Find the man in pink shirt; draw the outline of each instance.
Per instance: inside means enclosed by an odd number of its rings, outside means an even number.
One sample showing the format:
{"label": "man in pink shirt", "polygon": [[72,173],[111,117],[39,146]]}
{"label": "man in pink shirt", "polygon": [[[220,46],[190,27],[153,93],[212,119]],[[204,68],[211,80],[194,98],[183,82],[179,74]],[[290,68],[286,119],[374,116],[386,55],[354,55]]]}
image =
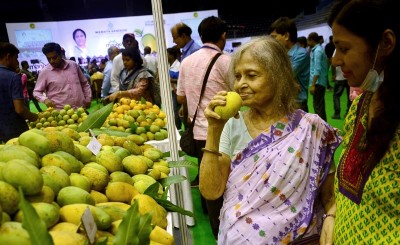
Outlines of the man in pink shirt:
{"label": "man in pink shirt", "polygon": [[59,110],[68,104],[73,108],[83,107],[86,108],[90,106],[92,94],[90,86],[86,78],[77,63],[72,61],[63,59],[62,56],[62,50],[60,45],[56,43],[46,43],[42,49],[42,51],[46,57],[49,63],[44,69],[40,71],[33,94],[36,99],[42,102],[48,107],[53,107]]}
{"label": "man in pink shirt", "polygon": [[[184,59],[181,64],[179,72],[179,76],[177,84],[177,101],[181,104],[187,103],[188,113],[189,118],[192,122],[199,100],[204,76],[212,58],[218,53],[222,53],[226,43],[226,34],[227,28],[226,23],[216,16],[211,16],[204,19],[199,25],[198,30],[200,36],[203,43],[202,48]],[[199,164],[203,156],[201,149],[205,147],[207,134],[208,122],[204,115],[204,110],[216,93],[223,90],[230,91],[227,78],[230,59],[230,55],[222,54],[216,61],[211,70],[205,90],[199,106],[193,131],[197,153],[194,157],[198,158]],[[219,212],[222,205],[222,198],[215,200],[206,200],[202,197],[202,206],[204,211],[208,213],[212,229],[216,239],[219,225]],[[192,182],[192,186],[198,181],[198,177]]]}

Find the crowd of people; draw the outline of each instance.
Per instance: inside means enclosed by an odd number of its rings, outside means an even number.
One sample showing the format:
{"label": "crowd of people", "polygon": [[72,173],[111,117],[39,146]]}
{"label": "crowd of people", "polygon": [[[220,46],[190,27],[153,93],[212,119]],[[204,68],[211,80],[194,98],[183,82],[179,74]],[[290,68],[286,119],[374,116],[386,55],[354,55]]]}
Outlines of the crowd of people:
{"label": "crowd of people", "polygon": [[[332,7],[328,20],[332,33],[329,43],[323,48],[320,35],[313,31],[306,37],[298,37],[295,21],[287,17],[281,17],[273,22],[265,36],[254,38],[238,47],[232,54],[225,53],[227,25],[220,17],[212,16],[203,19],[197,29],[203,45],[197,44],[191,37],[192,29],[184,23],[177,23],[170,30],[173,41],[176,45],[167,49],[172,101],[177,129],[185,128],[192,122],[198,163],[198,174],[191,186],[200,188],[202,211],[207,214],[217,244],[302,244],[306,241],[316,244],[400,244],[400,204],[399,173],[400,113],[396,94],[399,87],[397,71],[400,61],[400,21],[394,0],[342,0]],[[46,43],[42,50],[49,63],[37,76],[30,72],[27,62],[18,63],[18,49],[11,43],[0,43],[0,91],[2,91],[0,113],[0,141],[5,142],[27,130],[27,121],[36,121],[38,115],[29,111],[29,99],[34,102],[38,110],[43,110],[37,102],[59,109],[68,104],[75,107],[90,107],[92,96],[90,79],[76,62],[66,59],[59,43]],[[158,63],[147,46],[142,56],[134,33],[126,33],[122,39],[123,50],[113,47],[108,49],[108,59],[98,69],[104,74],[101,95],[105,101],[116,101],[123,97],[153,101],[151,86],[154,81]],[[328,123],[325,105],[325,95],[329,82],[328,72],[332,72],[334,111],[333,119],[341,119],[340,97],[346,89],[346,106],[343,133]],[[237,92],[242,100],[242,108],[233,118],[222,119],[213,109],[226,104],[226,94],[231,91]],[[203,81],[211,61],[217,54],[221,54],[210,69],[207,85],[202,93]],[[73,36],[77,44],[86,36],[84,31],[77,29]],[[341,143],[343,147],[339,162],[334,162],[334,155]],[[313,97],[313,111],[308,108],[309,94]]]}

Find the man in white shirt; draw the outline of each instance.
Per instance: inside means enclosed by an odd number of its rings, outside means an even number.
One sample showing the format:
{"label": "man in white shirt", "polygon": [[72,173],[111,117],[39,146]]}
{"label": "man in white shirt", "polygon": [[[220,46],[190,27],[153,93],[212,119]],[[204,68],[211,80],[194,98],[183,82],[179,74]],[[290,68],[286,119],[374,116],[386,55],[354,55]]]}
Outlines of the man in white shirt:
{"label": "man in white shirt", "polygon": [[157,58],[153,55],[151,53],[151,47],[147,46],[145,46],[144,49],[144,58],[147,64],[147,68],[150,69],[155,75],[157,72],[157,64],[158,66]]}
{"label": "man in white shirt", "polygon": [[[110,91],[114,92],[119,91],[119,82],[120,74],[124,67],[122,59],[122,54],[120,53],[114,58],[112,66],[111,77],[111,87]],[[134,47],[139,48],[138,46],[138,42],[135,38],[135,35],[132,33],[125,33],[123,37],[122,45],[123,45],[125,49],[129,47]]]}

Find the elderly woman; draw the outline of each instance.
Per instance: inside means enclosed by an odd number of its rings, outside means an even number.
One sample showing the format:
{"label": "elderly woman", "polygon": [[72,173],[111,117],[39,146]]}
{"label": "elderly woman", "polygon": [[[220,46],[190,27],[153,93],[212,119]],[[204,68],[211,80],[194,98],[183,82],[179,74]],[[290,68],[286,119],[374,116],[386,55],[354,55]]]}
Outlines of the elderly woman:
{"label": "elderly woman", "polygon": [[224,201],[220,214],[220,224],[218,244],[286,244],[320,232],[324,206],[328,201],[319,199],[321,192],[329,193],[332,187],[324,184],[333,160],[334,152],[341,141],[336,130],[315,114],[306,113],[298,108],[296,101],[298,86],[293,74],[287,51],[279,42],[270,37],[261,37],[242,45],[232,56],[229,74],[233,83],[234,90],[240,94],[243,103],[248,109],[227,121],[221,119],[213,110],[216,105],[225,105],[226,90],[216,94],[205,110],[205,114],[209,124],[206,144],[200,170],[200,191],[205,198],[213,200],[223,196]]}

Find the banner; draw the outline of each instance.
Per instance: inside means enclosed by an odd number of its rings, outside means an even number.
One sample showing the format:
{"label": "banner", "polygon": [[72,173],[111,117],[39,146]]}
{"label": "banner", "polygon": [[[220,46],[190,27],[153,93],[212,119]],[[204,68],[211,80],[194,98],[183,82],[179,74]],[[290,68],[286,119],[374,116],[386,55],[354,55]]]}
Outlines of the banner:
{"label": "banner", "polygon": [[[153,19],[153,15],[147,15],[143,16],[139,16],[82,20],[51,22],[19,23],[6,23],[7,30],[10,43],[16,45],[20,51],[19,57],[19,61],[26,60],[30,65],[31,71],[40,71],[48,62],[41,50],[44,44],[50,42],[55,42],[60,44],[65,50],[67,59],[74,57],[78,61],[79,57],[82,65],[93,59],[99,60],[107,55],[107,49],[113,45],[123,49],[122,42],[122,38],[125,33],[134,33],[136,39],[139,43],[139,48],[143,53],[144,46],[150,46],[154,52],[157,52],[156,41]],[[168,47],[174,46],[170,30],[176,23],[183,22],[192,28],[192,37],[198,45],[202,45],[197,29],[200,22],[205,18],[209,16],[218,16],[217,10],[206,10],[208,11],[187,12],[163,15],[166,45]]]}

